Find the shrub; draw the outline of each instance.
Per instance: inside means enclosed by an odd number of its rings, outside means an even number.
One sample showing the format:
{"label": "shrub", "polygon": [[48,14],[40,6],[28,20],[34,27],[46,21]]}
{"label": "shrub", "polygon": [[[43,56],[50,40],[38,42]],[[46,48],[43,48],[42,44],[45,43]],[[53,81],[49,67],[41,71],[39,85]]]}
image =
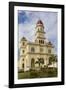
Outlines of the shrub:
{"label": "shrub", "polygon": [[35,78],[39,76],[38,73],[39,72],[33,71],[30,72],[30,77],[33,78]]}
{"label": "shrub", "polygon": [[21,70],[18,71],[18,73],[23,73],[25,71],[21,69]]}

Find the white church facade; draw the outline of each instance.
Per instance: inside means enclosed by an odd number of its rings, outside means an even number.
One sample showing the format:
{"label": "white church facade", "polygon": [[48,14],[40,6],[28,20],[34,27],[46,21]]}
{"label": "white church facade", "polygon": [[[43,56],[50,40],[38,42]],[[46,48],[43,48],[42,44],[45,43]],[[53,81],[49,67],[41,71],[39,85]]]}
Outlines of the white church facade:
{"label": "white church facade", "polygon": [[19,55],[18,66],[19,70],[28,71],[31,69],[38,69],[39,67],[40,62],[39,64],[37,63],[40,59],[41,60],[41,64],[40,67],[44,67],[48,65],[49,63],[49,57],[54,54],[54,47],[50,41],[47,42],[46,40],[44,26],[43,22],[41,20],[37,20],[39,21],[36,23],[35,31],[36,30],[35,36],[35,40],[32,42],[30,42],[26,39],[28,38],[22,37],[19,44],[19,51],[20,51]]}

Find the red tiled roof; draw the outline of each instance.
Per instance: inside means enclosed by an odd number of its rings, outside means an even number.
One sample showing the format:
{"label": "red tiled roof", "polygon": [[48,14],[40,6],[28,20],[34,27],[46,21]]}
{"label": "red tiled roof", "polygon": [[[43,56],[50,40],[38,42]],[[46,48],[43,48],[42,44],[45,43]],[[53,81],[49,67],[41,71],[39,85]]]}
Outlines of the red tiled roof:
{"label": "red tiled roof", "polygon": [[40,20],[38,20],[37,24],[42,24],[43,26],[43,22]]}

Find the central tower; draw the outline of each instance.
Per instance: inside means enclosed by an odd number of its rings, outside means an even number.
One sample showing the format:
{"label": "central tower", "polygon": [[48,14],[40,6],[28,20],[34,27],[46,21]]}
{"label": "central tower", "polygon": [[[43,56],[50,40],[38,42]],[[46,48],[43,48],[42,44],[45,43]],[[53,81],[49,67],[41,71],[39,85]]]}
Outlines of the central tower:
{"label": "central tower", "polygon": [[39,44],[44,44],[45,38],[44,26],[42,21],[40,20],[38,20],[38,21],[35,28],[36,31],[35,36],[35,42]]}

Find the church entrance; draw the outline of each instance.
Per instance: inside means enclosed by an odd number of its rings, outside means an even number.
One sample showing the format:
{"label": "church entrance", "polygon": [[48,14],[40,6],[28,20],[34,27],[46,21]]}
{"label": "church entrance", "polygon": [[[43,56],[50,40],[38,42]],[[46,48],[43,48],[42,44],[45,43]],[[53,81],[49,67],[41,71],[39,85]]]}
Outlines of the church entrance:
{"label": "church entrance", "polygon": [[31,69],[34,69],[35,67],[35,61],[32,57],[31,62]]}

